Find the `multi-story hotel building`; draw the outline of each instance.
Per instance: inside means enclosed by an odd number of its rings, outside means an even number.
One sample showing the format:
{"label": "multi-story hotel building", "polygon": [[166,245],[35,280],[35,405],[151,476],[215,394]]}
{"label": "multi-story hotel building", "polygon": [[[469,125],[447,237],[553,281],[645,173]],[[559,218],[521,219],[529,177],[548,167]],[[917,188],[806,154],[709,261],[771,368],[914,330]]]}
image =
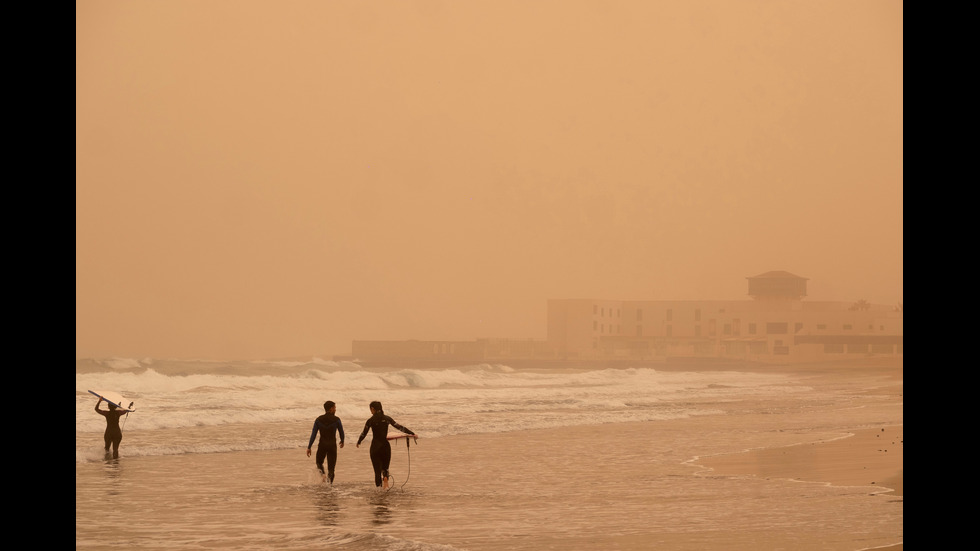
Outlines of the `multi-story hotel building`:
{"label": "multi-story hotel building", "polygon": [[704,300],[668,301],[584,299],[548,299],[547,340],[543,341],[524,339],[479,339],[472,341],[352,341],[352,351],[355,358],[369,361],[403,359],[489,361],[515,359],[592,360],[664,360],[672,358],[710,358],[767,362],[800,362],[847,358],[862,355],[903,356],[903,311],[899,305],[874,305],[861,300],[854,302],[806,301],[806,279],[780,270],[747,278],[749,300],[730,301]]}

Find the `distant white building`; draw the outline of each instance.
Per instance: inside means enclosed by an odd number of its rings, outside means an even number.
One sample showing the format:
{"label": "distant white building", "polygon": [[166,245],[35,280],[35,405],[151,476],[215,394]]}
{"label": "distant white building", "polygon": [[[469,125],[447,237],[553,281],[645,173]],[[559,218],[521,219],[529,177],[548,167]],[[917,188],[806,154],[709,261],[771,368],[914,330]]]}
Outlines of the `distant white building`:
{"label": "distant white building", "polygon": [[873,305],[865,302],[806,302],[806,279],[781,270],[747,278],[750,301],[665,301],[577,299],[553,299],[548,301],[547,339],[559,359],[622,359],[651,360],[684,357],[703,357],[782,362],[823,360],[858,355],[903,355],[903,311],[896,306]]}
{"label": "distant white building", "polygon": [[400,361],[419,362],[586,360],[665,361],[671,359],[712,359],[786,363],[830,360],[861,356],[903,356],[903,311],[897,306],[875,305],[864,302],[806,301],[806,279],[783,271],[774,271],[747,278],[749,300],[733,301],[702,300],[684,301],[612,300],[600,299],[548,299],[547,340],[521,339],[478,339],[470,341],[404,340],[400,341],[356,340],[352,342],[352,358],[370,362]]}

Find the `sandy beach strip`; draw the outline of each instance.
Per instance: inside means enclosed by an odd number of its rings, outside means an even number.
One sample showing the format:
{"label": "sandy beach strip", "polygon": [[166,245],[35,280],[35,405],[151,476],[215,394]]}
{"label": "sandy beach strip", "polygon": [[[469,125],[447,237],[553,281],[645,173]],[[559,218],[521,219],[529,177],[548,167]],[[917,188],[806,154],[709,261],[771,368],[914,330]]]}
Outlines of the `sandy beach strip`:
{"label": "sandy beach strip", "polygon": [[[849,431],[852,435],[837,439],[700,458],[696,463],[711,468],[718,475],[748,475],[765,478],[779,478],[826,483],[839,486],[859,486],[864,485],[884,488],[883,495],[895,499],[904,499],[904,425],[886,425],[879,427]],[[885,377],[895,383],[891,387],[877,388],[873,392],[891,394],[899,404],[903,399],[903,364],[902,360],[886,359],[866,363],[861,361],[823,365],[768,367],[759,370],[807,372],[828,381],[841,377],[868,375]],[[903,543],[878,549],[885,551],[903,551]]]}
{"label": "sandy beach strip", "polygon": [[827,483],[840,486],[856,486],[865,485],[886,488],[892,495],[903,496],[903,462],[904,434],[903,425],[853,431],[853,436],[822,442],[816,442],[783,447],[754,450],[739,453],[701,458],[696,463],[713,469],[718,475],[751,475],[764,478],[780,478]]}
{"label": "sandy beach strip", "polygon": [[[698,464],[712,468],[718,475],[750,475],[767,478],[782,478],[826,483],[842,486],[866,485],[887,488],[884,495],[903,500],[903,425],[855,431],[853,436],[826,442],[819,442],[776,448],[770,448],[699,459]],[[904,543],[878,549],[884,551],[903,551]]]}
{"label": "sandy beach strip", "polygon": [[[769,478],[784,478],[829,483],[835,485],[871,485],[889,488],[892,495],[903,496],[904,429],[902,424],[897,424],[849,431],[843,438],[776,448],[752,450],[740,453],[701,458],[697,463],[714,469],[716,474],[747,475]],[[879,358],[833,363],[793,366],[775,366],[758,368],[764,370],[804,373],[814,376],[814,381],[830,384],[851,377],[877,377],[890,382],[867,390],[877,395],[890,395],[898,405],[903,402],[903,360],[894,358]]]}

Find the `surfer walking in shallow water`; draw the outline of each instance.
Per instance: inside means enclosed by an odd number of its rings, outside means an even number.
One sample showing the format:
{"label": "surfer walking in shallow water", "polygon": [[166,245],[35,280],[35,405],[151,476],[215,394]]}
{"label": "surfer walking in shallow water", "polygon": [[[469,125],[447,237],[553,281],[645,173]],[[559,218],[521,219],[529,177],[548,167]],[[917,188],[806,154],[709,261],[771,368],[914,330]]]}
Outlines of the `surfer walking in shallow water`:
{"label": "surfer walking in shallow water", "polygon": [[[306,451],[307,457],[311,456],[313,443],[319,432],[320,438],[316,455],[316,465],[324,481],[329,480],[332,485],[335,475],[335,468],[338,456],[338,451],[336,437],[339,433],[340,438],[339,447],[343,449],[345,436],[341,420],[336,415],[336,404],[332,401],[326,401],[323,405],[325,414],[316,418]],[[327,470],[324,474],[324,462],[325,458],[327,462]]]}
{"label": "surfer walking in shallow water", "polygon": [[111,444],[113,459],[118,458],[118,448],[122,438],[122,432],[119,423],[119,418],[129,412],[119,410],[116,405],[109,402],[109,411],[101,410],[99,406],[103,400],[101,396],[95,406],[95,411],[105,417],[107,425],[104,435],[106,457],[108,456]]}
{"label": "surfer walking in shallow water", "polygon": [[370,429],[372,433],[372,441],[370,447],[370,455],[374,471],[376,486],[384,489],[388,489],[390,475],[388,471],[391,458],[391,447],[387,439],[388,427],[391,426],[409,435],[416,435],[413,431],[399,424],[383,412],[382,405],[379,401],[372,401],[369,406],[372,415],[366,422],[364,428],[357,441],[356,447],[359,447]]}

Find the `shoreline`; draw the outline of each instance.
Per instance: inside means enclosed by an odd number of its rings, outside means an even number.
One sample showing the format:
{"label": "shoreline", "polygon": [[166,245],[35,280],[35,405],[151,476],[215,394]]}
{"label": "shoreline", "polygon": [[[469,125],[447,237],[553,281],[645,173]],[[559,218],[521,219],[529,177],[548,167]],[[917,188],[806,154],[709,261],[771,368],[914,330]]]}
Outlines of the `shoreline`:
{"label": "shoreline", "polygon": [[[887,487],[889,495],[903,496],[903,483],[904,431],[903,424],[889,424],[880,426],[847,430],[848,435],[841,438],[783,447],[752,450],[731,454],[700,458],[696,463],[713,469],[717,475],[752,475],[765,478],[772,477],[824,482],[834,485],[871,485]],[[833,384],[843,377],[861,376],[880,377],[884,384],[873,389],[865,389],[863,393],[889,396],[899,405],[903,400],[903,361],[899,359],[867,359],[841,363],[771,366],[771,371],[810,374],[819,382]]]}
{"label": "shoreline", "polygon": [[[694,463],[712,470],[713,474],[721,476],[750,476],[767,479],[778,478],[828,484],[834,486],[863,486],[884,488],[879,494],[883,499],[904,500],[904,424],[888,424],[878,427],[848,430],[848,435],[840,438],[698,458]],[[903,359],[886,360],[800,365],[769,366],[766,370],[799,373],[809,373],[822,382],[832,383],[843,376],[862,376],[881,377],[887,384],[872,390],[876,394],[890,395],[899,405],[903,402]],[[885,551],[903,551],[904,542],[874,549]]]}
{"label": "shoreline", "polygon": [[770,448],[700,458],[693,463],[713,470],[714,475],[737,476],[745,475],[768,479],[777,478],[823,483],[835,486],[877,486],[890,496],[903,497],[903,425],[890,425],[879,428],[851,431],[852,435],[837,439]]}
{"label": "shoreline", "polygon": [[[475,551],[535,551],[541,549],[640,551],[653,548],[677,551],[778,549],[858,551],[903,549],[903,458],[902,364],[851,363],[741,367],[736,370],[788,374],[805,398],[765,391],[760,398],[734,396],[725,399],[726,414],[499,432],[472,432],[434,438],[393,446],[391,469],[398,492],[378,500],[375,488],[369,450],[353,446],[356,430],[348,431],[348,445],[338,451],[337,487],[320,487],[313,459],[304,454],[308,425],[289,424],[290,448],[126,457],[120,461],[76,463],[76,548],[93,548],[112,532],[144,548],[198,548],[200,541],[243,542],[254,548],[320,549],[328,541],[366,538],[355,549],[392,548],[373,538],[378,535],[424,543],[423,549],[447,545]],[[137,510],[152,502],[159,512],[151,521],[120,528],[96,511],[108,494],[121,506]],[[198,430],[175,429],[194,442],[213,443],[227,428],[211,427]],[[168,441],[169,431],[156,432],[141,439],[135,434],[122,443]],[[672,371],[732,371],[732,366],[676,366]],[[103,444],[98,434],[84,434],[96,450]],[[563,415],[564,406],[545,411],[546,415]],[[262,428],[279,432],[286,427],[273,423]],[[713,404],[710,394],[694,403]]]}

